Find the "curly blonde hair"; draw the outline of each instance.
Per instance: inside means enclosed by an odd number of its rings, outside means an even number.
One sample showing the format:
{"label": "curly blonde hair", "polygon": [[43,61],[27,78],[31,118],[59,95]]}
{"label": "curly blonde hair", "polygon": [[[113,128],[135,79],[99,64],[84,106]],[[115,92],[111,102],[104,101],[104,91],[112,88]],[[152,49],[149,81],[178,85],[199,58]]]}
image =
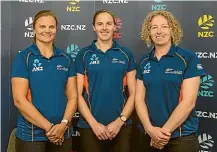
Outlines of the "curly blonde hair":
{"label": "curly blonde hair", "polygon": [[157,11],[154,11],[148,14],[146,17],[142,26],[141,35],[141,39],[145,42],[148,47],[151,47],[153,44],[153,42],[150,36],[151,24],[152,19],[156,16],[160,15],[167,19],[169,27],[173,30],[171,30],[172,43],[176,45],[178,45],[180,43],[183,36],[183,32],[181,28],[181,26],[177,19],[174,17],[172,13],[167,11],[161,10]]}

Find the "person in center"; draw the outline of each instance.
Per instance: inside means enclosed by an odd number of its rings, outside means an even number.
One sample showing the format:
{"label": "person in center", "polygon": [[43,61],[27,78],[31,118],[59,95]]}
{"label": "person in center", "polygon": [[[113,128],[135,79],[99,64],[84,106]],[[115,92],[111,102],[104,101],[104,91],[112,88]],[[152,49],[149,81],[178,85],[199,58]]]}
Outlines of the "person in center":
{"label": "person in center", "polygon": [[[136,80],[135,81],[136,67],[134,58],[130,50],[120,45],[113,39],[113,35],[116,28],[116,21],[114,15],[109,11],[104,9],[96,12],[93,18],[93,28],[97,36],[97,40],[95,40],[88,46],[82,49],[78,54],[75,61],[76,67],[78,90],[78,108],[82,116],[78,123],[78,127],[80,128],[81,140],[81,152],[128,152],[130,143],[131,123],[130,117],[134,107],[135,86]],[[127,98],[127,90],[129,90],[129,98]]]}

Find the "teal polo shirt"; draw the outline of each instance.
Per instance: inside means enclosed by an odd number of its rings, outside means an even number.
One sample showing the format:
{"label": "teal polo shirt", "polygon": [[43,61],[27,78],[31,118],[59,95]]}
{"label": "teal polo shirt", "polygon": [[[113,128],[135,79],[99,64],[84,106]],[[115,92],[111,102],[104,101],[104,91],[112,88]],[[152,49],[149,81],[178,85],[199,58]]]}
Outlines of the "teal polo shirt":
{"label": "teal polo shirt", "polygon": [[[140,62],[137,73],[137,79],[142,80],[146,89],[146,94],[145,99],[148,109],[150,119],[153,126],[162,127],[167,121],[171,115],[174,110],[178,105],[181,100],[181,87],[183,80],[197,76],[201,76],[205,75],[203,68],[198,58],[194,52],[185,50],[174,45],[172,45],[169,51],[166,55],[162,56],[159,61],[155,56],[155,52],[154,48],[148,55],[143,56],[140,60]],[[172,138],[188,135],[197,132],[198,126],[198,119],[196,115],[195,109],[194,108],[184,123],[172,133]],[[142,132],[145,132],[141,124],[139,126]]]}
{"label": "teal polo shirt", "polygon": [[[107,125],[119,117],[124,107],[127,100],[127,94],[126,75],[127,73],[136,69],[135,61],[133,55],[130,50],[126,48],[121,46],[114,40],[111,48],[105,52],[97,48],[95,44],[96,41],[93,41],[92,44],[82,49],[78,54],[75,61],[76,68],[76,72],[85,76],[84,79],[84,85],[83,96],[93,116],[98,122],[104,124],[102,125]],[[83,128],[88,128],[90,127],[81,115],[78,123],[78,127]]]}
{"label": "teal polo shirt", "polygon": [[[54,46],[53,55],[48,59],[41,55],[39,50],[36,44],[32,44],[32,45],[17,54],[13,64],[12,69],[11,77],[18,77],[27,79],[29,81],[29,85],[31,92],[31,102],[42,115],[52,123],[56,124],[60,123],[63,118],[67,102],[65,91],[66,85],[68,78],[76,76],[75,69],[73,61],[71,57]],[[21,139],[27,141],[47,141],[48,139],[45,134],[44,130],[31,124],[19,113],[17,125],[17,129],[16,136]],[[65,138],[69,138],[71,135],[71,129],[66,131]]]}

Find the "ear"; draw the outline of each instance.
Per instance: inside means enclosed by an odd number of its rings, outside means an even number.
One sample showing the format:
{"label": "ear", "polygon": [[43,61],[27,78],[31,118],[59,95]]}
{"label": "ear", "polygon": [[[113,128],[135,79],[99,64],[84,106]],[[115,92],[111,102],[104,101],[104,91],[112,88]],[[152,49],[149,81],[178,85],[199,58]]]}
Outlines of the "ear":
{"label": "ear", "polygon": [[93,25],[92,26],[95,33],[96,31],[95,26]]}

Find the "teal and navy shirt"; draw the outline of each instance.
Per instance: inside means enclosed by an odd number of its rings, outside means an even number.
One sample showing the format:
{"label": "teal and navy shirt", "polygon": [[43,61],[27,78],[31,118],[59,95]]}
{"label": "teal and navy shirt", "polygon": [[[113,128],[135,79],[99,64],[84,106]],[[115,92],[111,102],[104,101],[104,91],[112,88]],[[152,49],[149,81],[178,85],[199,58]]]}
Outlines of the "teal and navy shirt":
{"label": "teal and navy shirt", "polygon": [[[11,77],[18,77],[27,79],[29,82],[29,86],[31,94],[31,99],[29,99],[39,112],[47,119],[52,123],[56,124],[60,123],[63,118],[67,102],[65,91],[66,84],[69,77],[73,77],[76,76],[74,64],[71,57],[54,46],[54,54],[48,59],[41,55],[39,50],[36,44],[32,44],[31,46],[17,54],[13,64]],[[48,141],[44,130],[37,127],[30,123],[19,113],[18,119],[16,136],[21,139],[27,141]],[[66,131],[65,138],[69,138],[71,135],[71,129]]]}
{"label": "teal and navy shirt", "polygon": [[[119,117],[127,100],[127,96],[126,91],[127,91],[126,80],[126,73],[136,69],[135,61],[133,56],[131,52],[126,48],[121,46],[114,40],[112,47],[104,53],[104,52],[96,47],[95,42],[97,41],[93,41],[91,45],[84,48],[79,52],[75,60],[76,70],[77,73],[84,75],[84,88],[83,95],[84,99],[89,107],[92,114],[97,121],[105,125],[107,125]],[[84,128],[88,128],[90,127],[85,120],[81,117],[78,123],[78,127]]]}
{"label": "teal and navy shirt", "polygon": [[[140,63],[137,72],[137,79],[142,80],[146,89],[145,103],[147,104],[150,120],[153,126],[162,127],[167,121],[174,110],[178,105],[181,100],[181,88],[183,80],[197,76],[201,76],[205,75],[203,68],[194,52],[185,50],[174,45],[172,45],[169,51],[166,55],[162,56],[159,62],[155,55],[155,50],[153,49],[149,54],[144,56],[140,59]],[[198,119],[196,115],[195,108],[190,114],[184,123],[172,133],[172,138],[182,136],[188,135],[192,133],[197,132],[198,126]],[[142,125],[140,123],[139,128],[144,132]]]}

